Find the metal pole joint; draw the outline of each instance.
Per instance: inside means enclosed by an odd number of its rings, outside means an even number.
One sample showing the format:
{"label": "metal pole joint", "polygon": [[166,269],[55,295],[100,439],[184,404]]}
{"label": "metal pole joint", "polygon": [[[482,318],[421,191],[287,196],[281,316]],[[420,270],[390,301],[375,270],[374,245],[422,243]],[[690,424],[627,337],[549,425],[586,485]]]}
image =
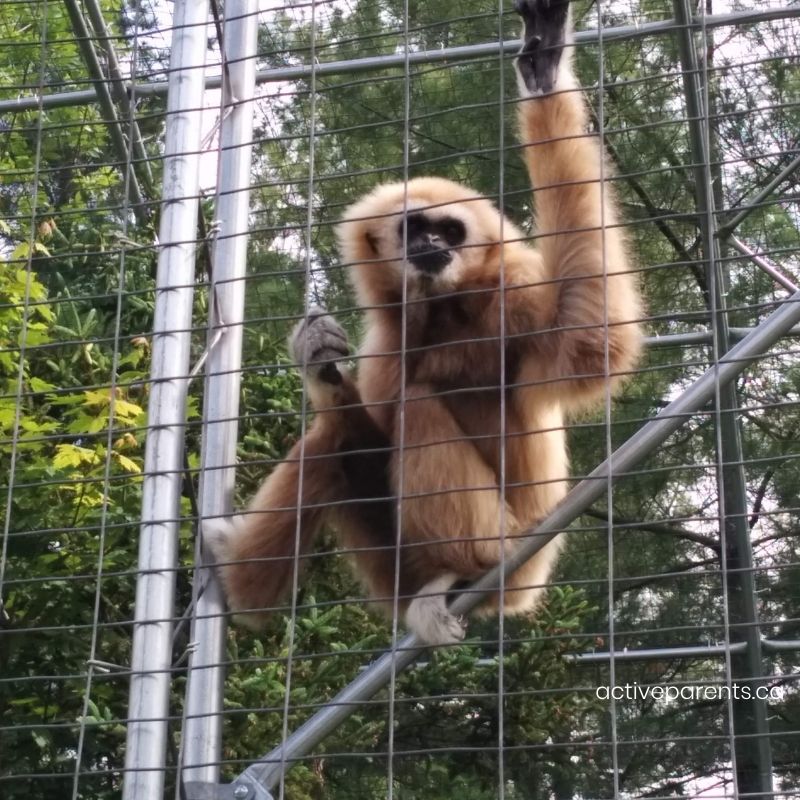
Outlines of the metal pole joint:
{"label": "metal pole joint", "polygon": [[262,785],[241,776],[234,782],[230,784],[221,784],[199,781],[184,782],[184,791],[186,800],[274,800],[273,795]]}

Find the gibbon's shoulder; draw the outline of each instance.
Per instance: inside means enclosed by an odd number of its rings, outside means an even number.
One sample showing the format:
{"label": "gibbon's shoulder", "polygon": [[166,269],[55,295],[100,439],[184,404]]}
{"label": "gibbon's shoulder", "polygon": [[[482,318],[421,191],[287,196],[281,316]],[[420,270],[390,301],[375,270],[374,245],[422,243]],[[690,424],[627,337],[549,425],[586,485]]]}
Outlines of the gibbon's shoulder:
{"label": "gibbon's shoulder", "polygon": [[485,289],[513,289],[528,288],[546,280],[545,270],[540,253],[530,245],[522,232],[506,220],[502,231],[504,242],[502,247],[498,245],[487,248],[486,257],[479,263],[470,265],[459,275],[458,290],[467,291]]}

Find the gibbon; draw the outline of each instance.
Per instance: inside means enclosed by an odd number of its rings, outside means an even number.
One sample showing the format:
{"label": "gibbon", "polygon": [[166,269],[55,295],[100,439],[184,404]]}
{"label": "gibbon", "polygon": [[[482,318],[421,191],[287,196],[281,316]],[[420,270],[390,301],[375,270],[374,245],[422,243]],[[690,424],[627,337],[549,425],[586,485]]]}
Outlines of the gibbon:
{"label": "gibbon", "polygon": [[[568,1],[518,0],[516,7],[524,22],[523,45],[516,62],[522,151],[535,191],[535,246],[483,196],[447,180],[429,177],[379,187],[348,210],[338,228],[339,245],[365,316],[365,335],[359,351],[357,378],[341,363],[349,357],[343,329],[321,309],[313,309],[290,337],[290,352],[302,368],[307,394],[316,415],[308,431],[262,485],[245,513],[229,521],[207,521],[204,526],[231,610],[250,613],[250,625],[285,596],[296,581],[297,558],[307,555],[323,522],[334,528],[374,598],[405,613],[406,625],[428,644],[454,643],[464,638],[464,623],[447,610],[447,592],[480,576],[518,544],[518,537],[544,517],[566,493],[568,469],[564,417],[598,399],[635,365],[640,346],[640,298],[628,262],[600,144],[587,134],[588,114],[571,66],[572,37]],[[560,547],[556,538],[507,579],[503,613],[528,611],[536,607]],[[482,612],[498,608],[496,599],[485,602]]]}

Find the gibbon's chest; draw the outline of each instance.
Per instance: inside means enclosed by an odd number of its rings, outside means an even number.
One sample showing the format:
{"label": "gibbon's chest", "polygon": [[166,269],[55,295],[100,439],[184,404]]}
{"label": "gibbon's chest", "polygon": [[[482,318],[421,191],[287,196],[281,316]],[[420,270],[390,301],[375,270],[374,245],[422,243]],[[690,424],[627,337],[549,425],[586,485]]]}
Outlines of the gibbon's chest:
{"label": "gibbon's chest", "polygon": [[499,319],[493,331],[486,328],[486,309],[491,293],[490,289],[484,294],[477,292],[431,299],[427,301],[415,335],[407,338],[415,342],[408,355],[407,367],[412,380],[437,383],[442,386],[499,388],[514,382],[519,366],[514,340],[501,341]]}
{"label": "gibbon's chest", "polygon": [[423,305],[424,314],[421,323],[420,335],[422,344],[434,344],[446,341],[457,341],[465,335],[470,329],[471,316],[470,312],[475,310],[468,299],[456,295],[429,299]]}

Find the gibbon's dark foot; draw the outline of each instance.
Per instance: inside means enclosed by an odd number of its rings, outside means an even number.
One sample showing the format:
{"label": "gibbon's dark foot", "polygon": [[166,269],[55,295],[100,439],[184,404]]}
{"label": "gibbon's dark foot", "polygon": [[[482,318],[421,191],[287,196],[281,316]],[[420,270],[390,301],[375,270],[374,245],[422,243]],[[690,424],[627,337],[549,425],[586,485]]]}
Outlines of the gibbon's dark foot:
{"label": "gibbon's dark foot", "polygon": [[516,62],[519,74],[531,95],[546,94],[552,92],[555,86],[562,55],[567,39],[569,0],[515,0],[515,9],[524,21],[523,44]]}
{"label": "gibbon's dark foot", "polygon": [[339,385],[342,381],[342,375],[338,369],[335,362],[346,358],[349,354],[349,346],[345,331],[323,308],[314,306],[310,309],[306,319],[301,320],[296,326],[291,334],[289,343],[291,356],[300,369],[305,371],[307,377],[334,385]]}

